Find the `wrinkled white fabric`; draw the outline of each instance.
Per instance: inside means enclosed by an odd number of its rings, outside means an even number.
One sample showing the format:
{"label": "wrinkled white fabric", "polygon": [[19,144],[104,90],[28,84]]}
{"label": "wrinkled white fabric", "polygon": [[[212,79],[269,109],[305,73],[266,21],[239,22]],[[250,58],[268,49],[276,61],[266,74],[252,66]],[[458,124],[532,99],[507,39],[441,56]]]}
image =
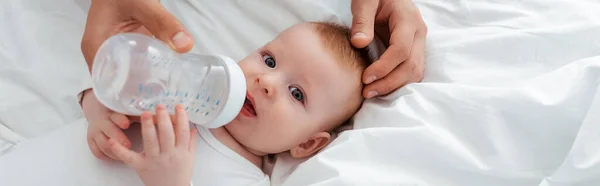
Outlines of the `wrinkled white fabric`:
{"label": "wrinkled white fabric", "polygon": [[423,83],[409,85],[384,98],[369,100],[355,117],[355,130],[345,132],[324,151],[296,167],[297,161],[284,156],[274,168],[272,177],[284,185],[396,185],[517,186],[600,185],[600,60],[600,1],[544,1],[442,1],[418,0],[418,4],[429,27],[425,77]]}
{"label": "wrinkled white fabric", "polygon": [[0,6],[0,126],[0,154],[10,147],[27,139],[38,137],[67,124],[71,123],[83,116],[77,100],[77,93],[85,87],[89,86],[89,75],[86,71],[87,67],[80,49],[80,42],[85,24],[85,16],[90,2],[79,0],[58,0],[54,1],[32,0],[2,0]]}
{"label": "wrinkled white fabric", "polygon": [[261,186],[269,186],[270,184],[269,177],[258,167],[219,141],[207,128],[197,127],[196,147],[194,173],[192,178],[192,182],[197,185],[238,185]]}

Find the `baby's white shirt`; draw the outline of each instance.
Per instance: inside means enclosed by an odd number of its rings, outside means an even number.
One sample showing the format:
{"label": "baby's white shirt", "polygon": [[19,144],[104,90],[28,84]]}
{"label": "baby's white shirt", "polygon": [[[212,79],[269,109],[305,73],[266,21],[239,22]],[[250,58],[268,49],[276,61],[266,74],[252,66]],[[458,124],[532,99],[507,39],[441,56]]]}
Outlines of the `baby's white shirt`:
{"label": "baby's white shirt", "polygon": [[196,154],[194,170],[192,180],[193,186],[270,186],[270,181],[268,175],[264,174],[262,170],[245,158],[238,154],[218,140],[208,129],[197,126],[198,135],[196,139]]}

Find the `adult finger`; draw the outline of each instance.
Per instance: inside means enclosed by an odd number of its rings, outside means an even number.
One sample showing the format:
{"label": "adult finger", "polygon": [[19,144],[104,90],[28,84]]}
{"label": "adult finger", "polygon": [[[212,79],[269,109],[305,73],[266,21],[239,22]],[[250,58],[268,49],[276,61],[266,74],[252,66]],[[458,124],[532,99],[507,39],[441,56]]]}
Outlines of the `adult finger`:
{"label": "adult finger", "polygon": [[143,141],[144,151],[147,155],[152,156],[158,156],[160,153],[159,141],[157,135],[157,130],[156,130],[154,122],[152,118],[152,114],[148,112],[144,112],[141,117],[141,122],[142,126],[141,126]]}
{"label": "adult finger", "polygon": [[93,65],[93,61],[96,53],[101,44],[109,37],[113,34],[114,29],[113,25],[119,18],[115,18],[120,14],[115,9],[110,7],[111,6],[110,2],[102,1],[92,1],[87,15],[86,24],[82,39],[80,44],[81,50],[90,71]]}
{"label": "adult finger", "polygon": [[131,123],[129,119],[125,115],[118,113],[113,112],[110,117],[110,119],[111,121],[122,129],[128,129]]}
{"label": "adult finger", "polygon": [[161,152],[167,152],[172,150],[175,146],[175,139],[173,125],[171,121],[171,119],[164,105],[160,104],[156,106],[157,124],[159,139],[160,146],[161,150]]}
{"label": "adult finger", "polygon": [[139,155],[133,151],[127,148],[122,145],[117,141],[113,139],[109,139],[109,143],[112,151],[117,159],[122,161],[127,164],[133,167],[136,167],[139,157]]}
{"label": "adult finger", "polygon": [[91,150],[93,155],[99,159],[104,160],[106,161],[111,159],[101,151],[96,143],[95,138],[91,137],[88,137],[88,145],[90,149]]}
{"label": "adult finger", "polygon": [[187,52],[193,47],[193,39],[186,30],[183,24],[180,23],[178,19],[162,6],[159,1],[137,1],[137,5],[127,6],[127,7],[131,8],[134,18],[144,25],[154,36],[170,45],[174,49],[178,52],[182,53]]}
{"label": "adult finger", "polygon": [[379,4],[379,0],[352,0],[351,7],[351,12],[353,17],[352,21],[351,34],[351,42],[355,47],[359,48],[363,48],[367,46],[373,39],[374,35],[374,31],[375,17],[376,16]]}
{"label": "adult finger", "polygon": [[404,86],[408,81],[409,75],[404,73],[404,70],[400,67],[406,67],[406,65],[402,64],[384,78],[378,80],[366,86],[363,91],[363,96],[366,98],[371,98],[377,96],[382,96],[388,93],[393,91],[399,87]]}
{"label": "adult finger", "polygon": [[414,46],[415,50],[412,51],[410,58],[398,66],[384,78],[376,81],[366,86],[363,91],[363,95],[367,98],[373,97],[371,92],[376,92],[376,95],[384,95],[388,94],[405,85],[412,82],[420,81],[422,77],[424,65],[424,53],[425,39],[417,39]]}
{"label": "adult finger", "polygon": [[363,76],[363,83],[368,84],[372,83],[373,81],[377,80],[386,76],[401,63],[407,59],[410,55],[413,43],[415,36],[416,29],[412,26],[408,25],[403,25],[399,27],[398,26],[394,27],[390,34],[390,45],[378,60],[365,69]]}
{"label": "adult finger", "polygon": [[176,120],[175,118],[176,123],[175,126],[176,143],[177,147],[182,148],[187,148],[189,144],[190,132],[189,122],[188,119],[187,114],[183,107],[184,106],[177,104],[175,109],[176,115]]}

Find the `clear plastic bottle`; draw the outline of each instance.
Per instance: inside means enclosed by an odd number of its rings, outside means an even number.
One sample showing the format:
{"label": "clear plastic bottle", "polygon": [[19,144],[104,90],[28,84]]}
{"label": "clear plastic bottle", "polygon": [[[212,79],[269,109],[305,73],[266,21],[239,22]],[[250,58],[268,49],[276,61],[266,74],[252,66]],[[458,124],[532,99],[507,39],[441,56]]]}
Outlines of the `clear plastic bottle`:
{"label": "clear plastic bottle", "polygon": [[95,57],[92,69],[92,80],[93,90],[99,101],[111,110],[128,115],[139,116],[144,111],[154,111],[157,104],[164,104],[173,115],[175,104],[183,104],[192,123],[210,128],[215,128],[226,124],[235,118],[241,109],[246,96],[246,84],[243,73],[235,61],[225,56],[208,54],[178,54],[161,41],[145,35],[129,33],[115,35],[111,37],[101,45]]}

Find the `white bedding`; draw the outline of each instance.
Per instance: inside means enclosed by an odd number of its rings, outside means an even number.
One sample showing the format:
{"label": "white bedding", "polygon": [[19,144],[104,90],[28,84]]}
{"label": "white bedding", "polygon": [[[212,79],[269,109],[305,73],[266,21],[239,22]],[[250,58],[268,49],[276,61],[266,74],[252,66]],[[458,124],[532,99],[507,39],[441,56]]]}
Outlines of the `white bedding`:
{"label": "white bedding", "polygon": [[69,0],[44,1],[24,0],[1,0],[0,5],[0,155],[13,145],[27,139],[34,138],[74,121],[83,116],[76,99],[76,92],[89,84],[85,69],[87,67],[80,52],[79,45],[85,23],[85,14],[90,2]]}
{"label": "white bedding", "polygon": [[[275,165],[272,177],[275,185],[401,185],[486,185],[519,186],[600,185],[600,10],[600,2],[596,0],[531,0],[477,1],[415,0],[429,28],[424,82],[409,85],[389,96],[368,101],[355,117],[355,130],[345,132],[321,153],[301,164],[284,156]],[[0,2],[0,76],[0,154],[7,153],[0,157],[0,185],[35,185],[40,182],[49,185],[93,185],[95,180],[97,185],[139,183],[124,167],[101,164],[91,156],[85,144],[85,137],[85,123],[76,102],[76,95],[88,82],[85,64],[79,50],[79,43],[85,23],[85,13],[90,2],[74,0],[5,0]],[[265,0],[255,6],[246,1],[163,1],[194,34],[198,46],[193,50],[223,53],[237,59],[274,37],[281,30],[296,22],[334,18],[335,13],[349,24],[349,1],[288,1]],[[56,132],[44,137],[49,131],[71,124]],[[22,142],[11,151],[1,151]],[[33,171],[28,174],[18,174],[24,170]]]}

